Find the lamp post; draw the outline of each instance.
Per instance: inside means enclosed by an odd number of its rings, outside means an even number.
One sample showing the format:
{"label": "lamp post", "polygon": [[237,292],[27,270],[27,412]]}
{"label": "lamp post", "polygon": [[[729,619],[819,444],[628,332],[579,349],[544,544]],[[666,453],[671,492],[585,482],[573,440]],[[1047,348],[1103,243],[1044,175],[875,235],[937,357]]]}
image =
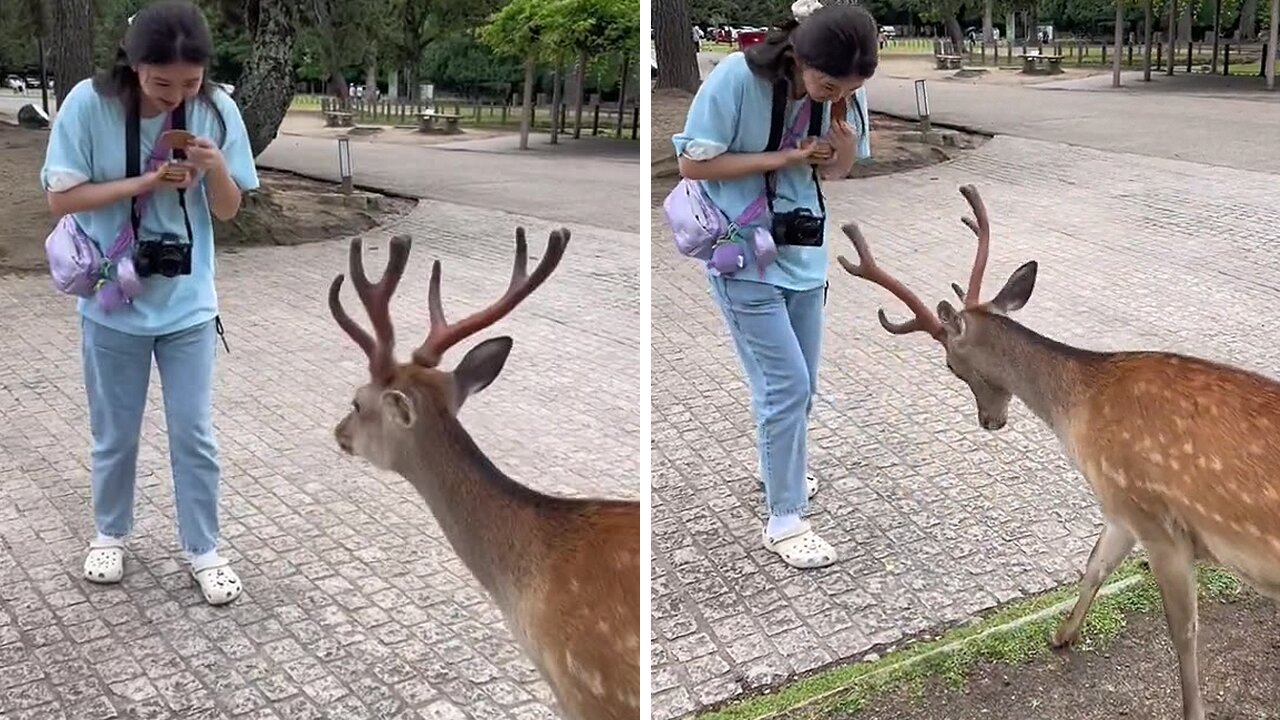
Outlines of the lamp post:
{"label": "lamp post", "polygon": [[918,117],[922,125],[923,132],[927,137],[931,130],[930,115],[926,84],[925,79],[919,79],[915,81],[915,97]]}
{"label": "lamp post", "polygon": [[347,137],[340,137],[338,141],[339,172],[341,180],[343,193],[349,195],[353,192],[353,182],[352,178],[353,174],[349,138]]}

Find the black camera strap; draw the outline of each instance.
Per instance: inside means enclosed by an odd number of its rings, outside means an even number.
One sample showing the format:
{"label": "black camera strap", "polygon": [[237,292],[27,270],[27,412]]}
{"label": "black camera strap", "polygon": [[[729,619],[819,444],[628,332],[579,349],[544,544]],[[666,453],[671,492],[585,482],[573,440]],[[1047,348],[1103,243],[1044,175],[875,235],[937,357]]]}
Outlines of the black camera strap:
{"label": "black camera strap", "polygon": [[[789,91],[789,82],[784,78],[779,78],[773,83],[770,135],[765,152],[778,151],[785,123],[786,108]],[[818,103],[808,98],[810,112],[808,130],[808,135],[814,137],[820,136],[823,118],[823,111],[827,103]],[[765,193],[770,215],[774,215],[774,203],[775,195],[774,182],[776,175],[775,171],[770,171],[765,174]],[[817,188],[819,205],[824,219],[826,215],[825,203],[817,166],[811,165],[811,177]]]}
{"label": "black camera strap", "polygon": [[[140,114],[139,101],[126,103],[126,177],[137,177],[141,175],[140,122]],[[186,130],[186,106],[184,100],[172,112],[170,118],[170,128],[180,130]],[[194,237],[185,199],[185,189],[177,189],[180,207],[182,211],[188,242],[194,245]],[[130,220],[133,231],[135,244],[139,239],[141,218],[137,208],[138,202],[137,195],[130,198]],[[175,148],[173,152],[176,159],[186,159],[185,151]]]}

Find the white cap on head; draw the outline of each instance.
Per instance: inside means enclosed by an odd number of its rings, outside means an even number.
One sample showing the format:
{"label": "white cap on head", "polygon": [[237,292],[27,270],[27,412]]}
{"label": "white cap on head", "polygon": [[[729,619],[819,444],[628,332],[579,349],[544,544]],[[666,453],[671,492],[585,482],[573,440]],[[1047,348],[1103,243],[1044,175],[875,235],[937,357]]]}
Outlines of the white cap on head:
{"label": "white cap on head", "polygon": [[796,20],[801,21],[823,6],[822,0],[796,0],[792,4],[790,8]]}

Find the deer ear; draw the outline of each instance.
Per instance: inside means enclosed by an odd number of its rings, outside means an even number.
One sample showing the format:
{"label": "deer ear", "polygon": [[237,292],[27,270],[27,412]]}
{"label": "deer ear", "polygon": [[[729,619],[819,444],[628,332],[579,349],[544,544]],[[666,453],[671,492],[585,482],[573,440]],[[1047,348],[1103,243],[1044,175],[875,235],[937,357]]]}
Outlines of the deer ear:
{"label": "deer ear", "polygon": [[406,428],[412,427],[416,421],[416,411],[411,401],[403,392],[393,389],[388,389],[381,392],[380,400],[384,417],[388,420]]}
{"label": "deer ear", "polygon": [[955,310],[949,302],[944,300],[940,302],[937,307],[937,315],[946,335],[948,339],[953,339],[962,335],[965,328],[965,322],[962,314]]}
{"label": "deer ear", "polygon": [[463,358],[453,372],[457,395],[457,403],[459,408],[468,397],[485,389],[501,372],[512,348],[513,341],[511,337],[503,336],[487,340],[473,347]]}
{"label": "deer ear", "polygon": [[1003,313],[1007,313],[1019,310],[1027,303],[1034,288],[1038,266],[1036,261],[1029,261],[1014,271],[1005,285],[996,296],[990,301],[989,305]]}

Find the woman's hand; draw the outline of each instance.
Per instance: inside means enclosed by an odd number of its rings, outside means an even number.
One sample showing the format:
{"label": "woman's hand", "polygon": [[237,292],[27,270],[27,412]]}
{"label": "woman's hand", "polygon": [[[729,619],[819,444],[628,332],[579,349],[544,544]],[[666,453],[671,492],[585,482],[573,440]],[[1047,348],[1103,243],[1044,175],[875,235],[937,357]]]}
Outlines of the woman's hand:
{"label": "woman's hand", "polygon": [[804,163],[813,164],[818,164],[828,161],[833,155],[833,150],[830,144],[818,138],[805,138],[798,147],[786,151],[786,159],[788,165]]}
{"label": "woman's hand", "polygon": [[833,160],[836,154],[843,158],[851,158],[853,154],[855,138],[852,128],[845,117],[833,118],[827,138],[829,143],[835,148],[836,153],[827,160]]}
{"label": "woman's hand", "polygon": [[[194,168],[187,164],[170,161],[144,176],[146,191],[187,189],[194,185],[197,175]],[[166,177],[166,173],[175,173],[175,171],[183,173],[182,179],[176,181]]]}
{"label": "woman's hand", "polygon": [[225,159],[217,145],[210,139],[202,137],[195,137],[187,145],[185,149],[188,162],[192,167],[204,172],[211,172],[225,167]]}

